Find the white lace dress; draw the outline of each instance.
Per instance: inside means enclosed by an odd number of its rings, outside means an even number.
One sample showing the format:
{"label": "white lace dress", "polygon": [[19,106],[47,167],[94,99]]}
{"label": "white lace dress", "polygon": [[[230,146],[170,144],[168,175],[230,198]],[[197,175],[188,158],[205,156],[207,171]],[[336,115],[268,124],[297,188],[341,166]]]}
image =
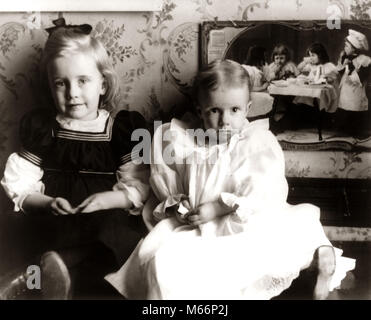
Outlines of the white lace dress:
{"label": "white lace dress", "polygon": [[255,88],[263,86],[266,81],[263,71],[259,70],[257,67],[253,66],[245,65],[241,65],[248,73],[250,78],[251,86],[252,90],[250,94],[251,96],[251,107],[249,110],[248,117],[255,117],[265,115],[271,111],[273,105],[274,99],[266,90],[259,92],[254,90]]}
{"label": "white lace dress", "polygon": [[[288,188],[284,173],[284,160],[283,153],[276,139],[270,131],[266,120],[259,120],[246,124],[245,129],[231,138],[229,143],[211,146],[198,145],[187,131],[189,127],[183,122],[174,120],[157,128],[154,137],[151,170],[151,184],[154,192],[161,202],[154,211],[155,217],[161,220],[140,243],[121,269],[105,277],[120,293],[130,299],[270,299],[285,290],[298,275],[300,270],[309,266],[316,248],[322,245],[330,245],[319,220],[319,208],[309,204],[289,205],[286,201]],[[184,197],[188,198],[192,209],[205,202],[218,200],[235,209],[235,213],[227,215],[197,227],[182,225],[173,217],[166,217],[165,209],[177,203]],[[337,267],[332,287],[339,285],[346,272],[354,266],[354,260],[341,257],[341,251],[337,250]],[[173,155],[174,163],[168,164],[163,159]]]}

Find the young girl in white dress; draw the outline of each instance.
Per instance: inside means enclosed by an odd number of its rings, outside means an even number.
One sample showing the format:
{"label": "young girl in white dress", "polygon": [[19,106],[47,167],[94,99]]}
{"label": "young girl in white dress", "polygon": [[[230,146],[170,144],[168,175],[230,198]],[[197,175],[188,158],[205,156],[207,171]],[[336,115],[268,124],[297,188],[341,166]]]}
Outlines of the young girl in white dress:
{"label": "young girl in white dress", "polygon": [[[338,72],[336,66],[330,62],[326,49],[321,43],[316,42],[316,43],[311,44],[307,50],[307,57],[304,57],[302,62],[298,65],[298,69],[305,78],[304,79],[310,83],[317,84],[327,84],[332,86],[326,92],[326,99],[321,99],[319,106],[322,111],[323,108],[327,112],[332,113],[336,111],[338,105],[339,93],[339,89]],[[313,98],[307,97],[296,97],[293,102],[296,104],[305,104],[313,107],[314,103]]]}
{"label": "young girl in white dress", "polygon": [[[175,119],[159,127],[154,134],[151,169],[151,185],[159,203],[154,209],[150,218],[154,223],[150,232],[119,271],[105,277],[121,294],[130,299],[270,299],[289,287],[301,270],[310,266],[319,268],[319,275],[314,294],[317,299],[326,298],[329,289],[339,285],[347,270],[352,268],[353,260],[341,257],[341,251],[332,247],[319,221],[319,208],[309,204],[289,205],[286,201],[288,190],[285,174],[283,152],[275,137],[268,129],[268,119],[257,120],[250,123],[246,118],[250,104],[249,76],[241,65],[230,60],[213,62],[197,76],[195,87],[199,117],[194,123],[186,123]],[[319,255],[319,259],[313,262],[315,252]]]}
{"label": "young girl in white dress", "polygon": [[[114,117],[113,110],[117,107],[118,81],[106,50],[101,43],[90,35],[91,25],[66,25],[64,18],[54,21],[56,27],[47,29],[50,34],[43,52],[41,71],[45,79],[45,95],[51,95],[48,107],[33,110],[24,116],[20,126],[21,150],[9,156],[1,183],[10,199],[14,202],[14,211],[24,216],[28,238],[37,254],[52,250],[33,263],[44,266],[48,272],[42,275],[44,293],[50,288],[46,297],[62,299],[72,297],[70,276],[68,271],[84,258],[91,255],[100,255],[96,248],[101,244],[111,251],[116,259],[109,267],[112,271],[124,262],[136,246],[137,242],[146,234],[146,228],[139,214],[148,194],[149,166],[134,163],[135,157],[131,150],[137,142],[131,140],[131,134],[135,129],[146,128],[146,122],[139,112],[119,111]],[[27,277],[26,269],[0,288],[0,296],[9,297],[24,285]]]}
{"label": "young girl in white dress", "polygon": [[364,137],[369,127],[368,100],[366,93],[367,84],[369,79],[371,64],[371,58],[365,53],[369,48],[367,39],[365,35],[357,31],[349,29],[349,35],[345,38],[344,50],[341,52],[337,66],[340,74],[342,75],[340,83],[340,94],[336,121],[338,127],[348,133],[357,137]]}

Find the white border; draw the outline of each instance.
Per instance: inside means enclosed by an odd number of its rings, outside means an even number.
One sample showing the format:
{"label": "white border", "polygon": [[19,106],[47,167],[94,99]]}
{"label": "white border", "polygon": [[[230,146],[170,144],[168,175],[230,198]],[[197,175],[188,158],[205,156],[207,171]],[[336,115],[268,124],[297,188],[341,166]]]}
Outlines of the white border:
{"label": "white border", "polygon": [[27,12],[32,11],[43,12],[41,11],[50,12],[70,12],[74,11],[95,12],[99,12],[104,11],[108,12],[125,11],[161,11],[162,7],[162,0],[1,0],[0,7],[0,12],[20,12],[18,11]]}

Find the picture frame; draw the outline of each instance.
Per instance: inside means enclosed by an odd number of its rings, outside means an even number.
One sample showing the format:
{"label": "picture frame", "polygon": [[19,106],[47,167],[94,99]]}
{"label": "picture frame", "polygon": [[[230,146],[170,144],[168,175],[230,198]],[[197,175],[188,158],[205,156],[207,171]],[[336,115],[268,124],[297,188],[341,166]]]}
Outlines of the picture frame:
{"label": "picture frame", "polygon": [[[330,56],[330,61],[336,64],[337,58],[344,45],[344,40],[348,33],[349,28],[363,33],[371,40],[371,21],[367,20],[341,20],[341,29],[329,29],[326,20],[297,20],[243,21],[230,21],[207,21],[203,22],[200,28],[200,35],[201,39],[200,46],[200,67],[203,67],[215,59],[230,59],[242,63],[250,45],[255,44],[265,46],[269,54],[275,45],[279,43],[286,44],[292,51],[294,63],[299,63],[304,55],[308,46],[313,42],[318,41],[324,43]],[[270,62],[270,55],[266,59]],[[244,48],[240,47],[245,44]]]}

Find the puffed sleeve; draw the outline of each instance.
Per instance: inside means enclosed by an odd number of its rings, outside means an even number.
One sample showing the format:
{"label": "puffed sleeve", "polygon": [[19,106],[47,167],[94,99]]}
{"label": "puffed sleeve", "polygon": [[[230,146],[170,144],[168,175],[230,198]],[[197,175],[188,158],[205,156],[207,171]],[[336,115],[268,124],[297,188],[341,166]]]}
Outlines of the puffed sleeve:
{"label": "puffed sleeve", "polygon": [[142,115],[137,112],[132,112],[123,110],[118,113],[115,118],[113,128],[112,146],[115,153],[118,167],[116,174],[118,182],[114,185],[113,190],[122,190],[132,203],[133,207],[128,211],[134,215],[139,215],[149,193],[149,175],[150,173],[149,162],[151,142],[151,135],[146,122]]}
{"label": "puffed sleeve", "polygon": [[[171,124],[167,123],[158,128],[155,132],[152,145],[151,175],[150,182],[153,191],[157,198],[160,202],[154,210],[153,213],[155,220],[159,221],[169,216],[166,209],[176,206],[183,200],[189,199],[185,187],[187,183],[181,183],[188,178],[185,175],[184,166],[175,164],[179,162],[176,158],[179,150],[175,150],[173,142],[176,138],[171,135],[177,132],[170,130]],[[173,163],[164,159],[170,154],[174,155]]]}
{"label": "puffed sleeve", "polygon": [[282,150],[276,139],[270,131],[266,130],[258,130],[249,140],[245,147],[240,150],[241,161],[232,174],[234,183],[233,183],[229,192],[223,192],[220,196],[220,201],[229,207],[235,209],[235,214],[229,215],[232,222],[247,222],[250,216],[261,213],[265,213],[271,214],[285,206],[288,192],[288,186],[285,177],[285,164]]}
{"label": "puffed sleeve", "polygon": [[[356,69],[357,70],[353,73],[357,73],[359,81],[362,84],[367,80],[369,75],[371,63],[371,58],[367,56],[363,55],[359,55],[353,62],[354,62],[354,66]],[[349,72],[350,74],[352,73],[350,72]]]}
{"label": "puffed sleeve", "polygon": [[22,204],[27,195],[36,192],[43,193],[45,188],[41,180],[43,175],[42,164],[42,160],[47,152],[48,147],[51,142],[52,136],[53,115],[50,110],[44,109],[36,109],[23,117],[20,124],[20,131],[21,151],[11,154],[6,162],[4,174],[1,183],[7,195],[14,203],[14,211],[17,212],[22,209]]}
{"label": "puffed sleeve", "polygon": [[335,82],[338,78],[338,71],[336,67],[333,63],[326,63],[324,66],[324,72],[323,76],[331,83]]}

